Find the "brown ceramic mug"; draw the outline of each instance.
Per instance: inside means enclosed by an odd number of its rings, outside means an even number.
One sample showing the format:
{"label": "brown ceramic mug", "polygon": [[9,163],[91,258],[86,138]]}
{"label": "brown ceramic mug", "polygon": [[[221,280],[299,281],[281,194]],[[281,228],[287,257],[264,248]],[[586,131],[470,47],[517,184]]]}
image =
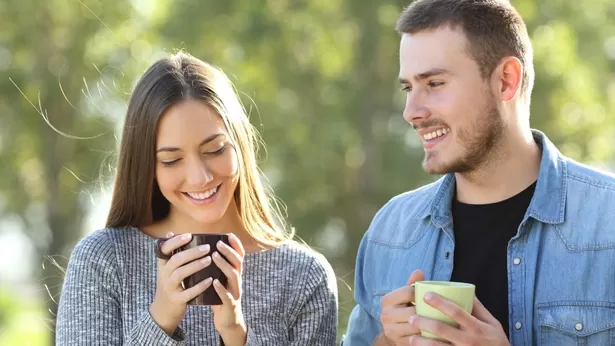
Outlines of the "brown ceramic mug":
{"label": "brown ceramic mug", "polygon": [[[192,240],[187,244],[173,251],[172,255],[166,255],[161,252],[161,247],[164,242],[171,238],[157,238],[155,247],[156,255],[159,258],[168,260],[173,255],[179,252],[203,245],[209,244],[210,248],[210,252],[204,256],[210,256],[216,250],[222,258],[226,259],[224,255],[217,249],[217,243],[221,241],[230,246],[229,241],[229,234],[192,234]],[[185,278],[182,283],[183,289],[188,289],[194,286],[200,282],[210,277],[214,280],[218,279],[223,286],[227,288],[227,278],[221,270],[217,266],[213,260],[210,265],[203,269]],[[207,289],[192,300],[187,303],[190,305],[221,305],[222,301],[215,290],[212,283]]]}

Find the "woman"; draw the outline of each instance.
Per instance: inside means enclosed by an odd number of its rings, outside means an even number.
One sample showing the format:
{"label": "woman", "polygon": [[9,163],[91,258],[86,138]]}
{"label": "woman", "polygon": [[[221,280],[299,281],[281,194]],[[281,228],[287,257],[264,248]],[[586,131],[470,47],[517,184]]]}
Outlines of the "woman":
{"label": "woman", "polygon": [[[71,255],[59,305],[56,334],[59,345],[334,345],[337,333],[337,286],[332,268],[324,258],[293,241],[291,232],[286,232],[260,179],[255,157],[256,146],[255,133],[228,78],[219,70],[187,54],[180,53],[158,61],[146,71],[136,86],[129,104],[120,149],[114,191],[106,228],[95,232],[79,242]],[[215,248],[195,248],[174,254],[174,250],[190,242],[191,233],[231,233],[228,246],[219,243]],[[212,264],[216,264],[228,278],[227,288],[209,278],[191,288],[182,289],[181,280]],[[221,299],[222,305],[204,306],[186,305],[189,301],[212,285]],[[156,259],[155,239],[170,238],[161,245],[160,251],[171,259]]]}

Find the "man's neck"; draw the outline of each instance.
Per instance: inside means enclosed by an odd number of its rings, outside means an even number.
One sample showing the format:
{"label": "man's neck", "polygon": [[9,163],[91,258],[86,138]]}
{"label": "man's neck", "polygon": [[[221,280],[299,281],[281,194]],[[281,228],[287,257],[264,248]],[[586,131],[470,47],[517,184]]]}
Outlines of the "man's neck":
{"label": "man's neck", "polygon": [[537,180],[539,174],[541,155],[541,150],[535,142],[529,129],[525,133],[507,137],[507,141],[493,154],[494,159],[487,162],[481,167],[475,171],[467,173],[456,173],[456,195],[458,201],[471,204],[485,204],[498,202],[518,194]]}

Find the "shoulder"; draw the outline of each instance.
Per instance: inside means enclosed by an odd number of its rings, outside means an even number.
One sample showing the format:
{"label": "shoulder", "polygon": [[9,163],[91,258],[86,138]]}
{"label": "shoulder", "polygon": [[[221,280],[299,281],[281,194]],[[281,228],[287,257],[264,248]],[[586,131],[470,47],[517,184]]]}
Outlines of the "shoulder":
{"label": "shoulder", "polygon": [[590,223],[599,226],[595,229],[602,229],[615,222],[615,215],[613,211],[615,208],[615,174],[600,170],[568,159],[566,162],[566,219],[571,226],[578,227],[586,229]]}
{"label": "shoulder", "polygon": [[317,277],[324,278],[334,276],[334,272],[332,266],[323,254],[305,244],[295,240],[291,240],[283,244],[279,247],[275,249],[276,254],[285,260],[285,266],[290,269],[293,270],[303,271]]}
{"label": "shoulder", "polygon": [[294,241],[292,243],[288,244],[287,251],[294,253],[296,257],[304,259],[306,264],[302,269],[307,271],[307,277],[316,284],[326,282],[328,286],[335,286],[336,279],[334,271],[330,263],[325,256],[316,250],[311,248],[304,244]]}
{"label": "shoulder", "polygon": [[613,193],[615,193],[615,174],[583,164],[568,158],[565,159],[567,170],[567,177],[571,184],[579,184],[584,186],[588,189],[596,188],[599,189],[609,190]]}
{"label": "shoulder", "polygon": [[115,262],[119,236],[123,233],[127,233],[127,230],[122,228],[105,228],[103,229],[99,229],[83,237],[75,246],[71,253],[71,261],[104,263]]}
{"label": "shoulder", "polygon": [[336,283],[334,270],[328,260],[318,251],[296,240],[290,240],[278,246],[259,253],[248,254],[245,262],[250,271],[257,273],[265,270],[269,272],[269,275],[275,275],[280,280],[301,281],[304,283],[317,285],[324,284],[335,286]]}
{"label": "shoulder", "polygon": [[440,190],[443,184],[446,183],[445,176],[433,182],[400,194],[393,197],[378,210],[373,219],[365,235],[368,239],[374,236],[387,238],[391,232],[395,232],[400,226],[415,223],[429,215],[433,200]]}

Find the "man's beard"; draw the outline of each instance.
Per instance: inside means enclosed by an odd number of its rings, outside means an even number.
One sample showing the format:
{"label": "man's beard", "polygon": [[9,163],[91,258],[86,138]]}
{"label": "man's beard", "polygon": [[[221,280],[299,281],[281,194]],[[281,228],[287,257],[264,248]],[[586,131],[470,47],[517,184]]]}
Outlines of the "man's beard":
{"label": "man's beard", "polygon": [[460,157],[454,159],[450,162],[444,162],[431,167],[428,165],[429,153],[426,154],[423,164],[425,171],[430,174],[469,173],[477,170],[491,161],[497,159],[496,152],[499,145],[503,140],[505,124],[492,98],[491,98],[483,109],[479,110],[471,123],[467,126],[458,130],[457,135],[458,140],[456,144],[462,146]]}

